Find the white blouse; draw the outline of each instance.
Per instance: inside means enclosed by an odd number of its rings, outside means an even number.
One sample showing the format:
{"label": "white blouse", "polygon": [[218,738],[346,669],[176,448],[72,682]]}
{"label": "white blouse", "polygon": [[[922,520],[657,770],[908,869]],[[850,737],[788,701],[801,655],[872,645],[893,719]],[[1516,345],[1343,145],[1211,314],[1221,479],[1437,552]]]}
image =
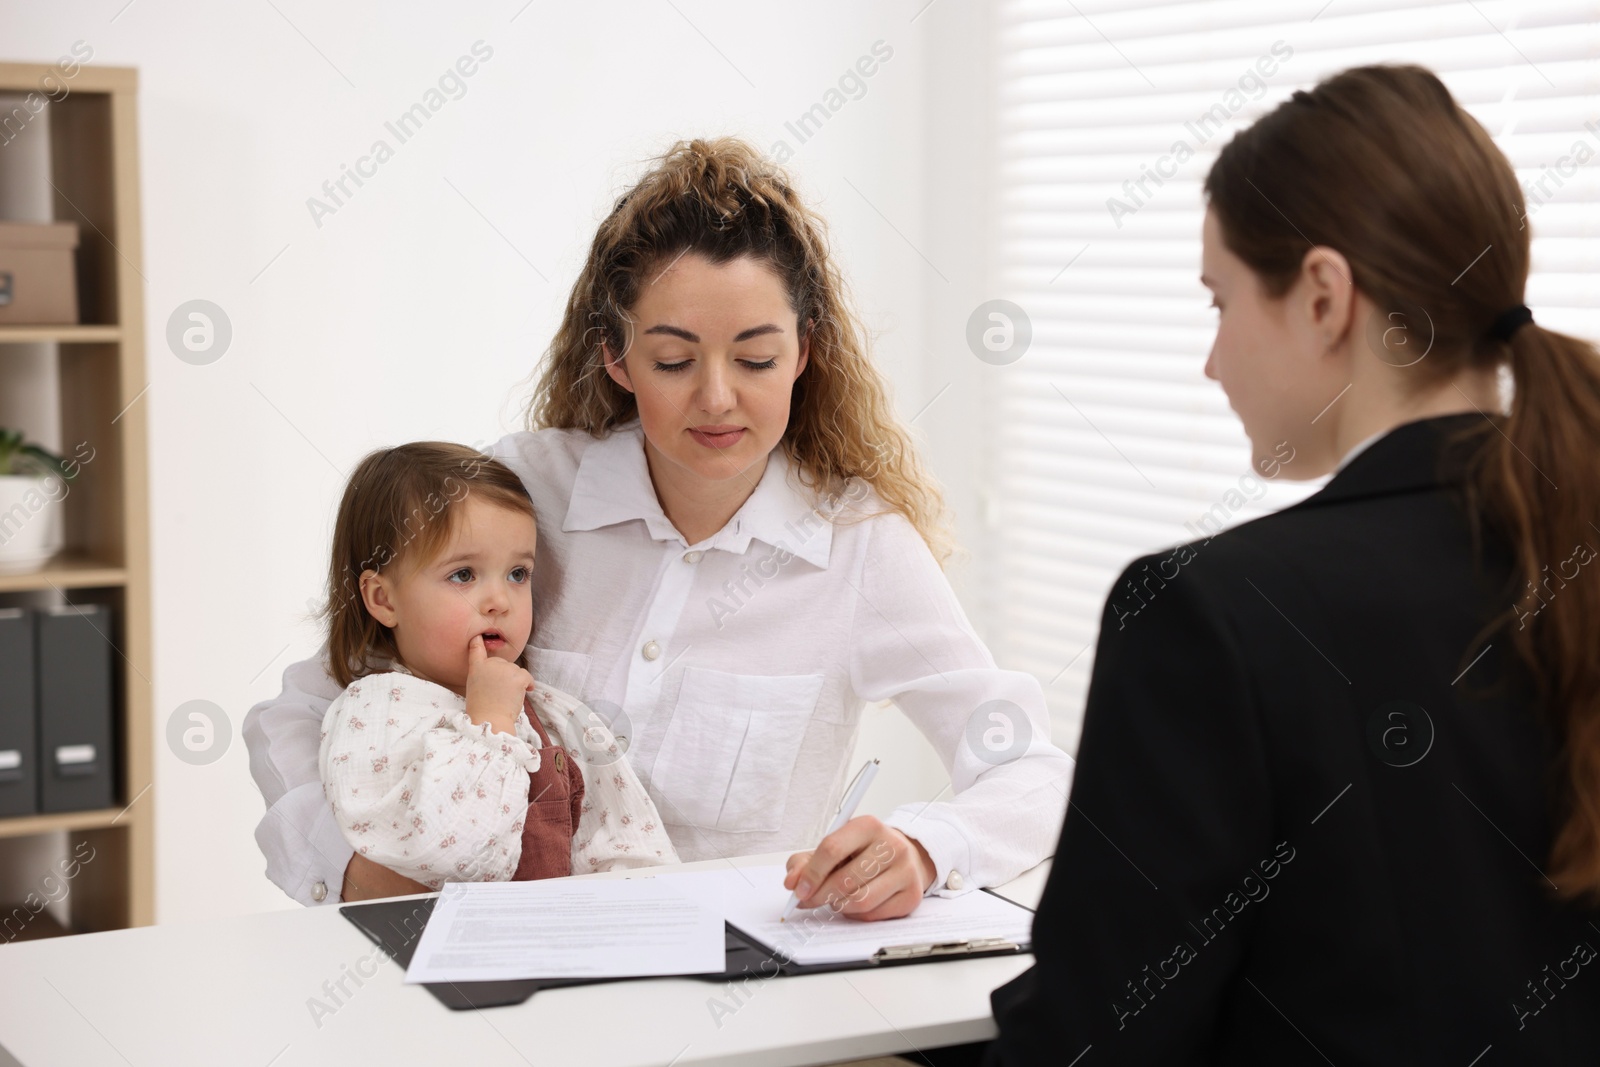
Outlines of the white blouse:
{"label": "white blouse", "polygon": [[[398,668],[356,679],[329,705],[323,721],[319,765],[326,800],[348,843],[369,859],[437,891],[447,881],[508,881],[519,867],[532,773],[538,771],[545,753],[524,708],[509,735],[470,721],[463,696]],[[573,874],[677,862],[677,858],[655,808],[623,756],[611,752],[613,741],[602,723],[587,722],[592,713],[571,696],[536,681],[529,701],[555,744],[576,755],[585,790],[578,827],[569,844]]]}
{"label": "white blouse", "polygon": [[[534,572],[535,628],[527,659],[534,678],[574,695],[605,717],[654,801],[681,858],[689,860],[814,848],[841,800],[861,711],[869,701],[892,700],[931,742],[952,778],[940,795],[896,809],[885,821],[920,842],[937,866],[932,892],[951,895],[1006,881],[1047,857],[1057,841],[1070,787],[1073,760],[1049,741],[1049,718],[1042,690],[1033,675],[1001,669],[973,630],[935,559],[912,525],[895,512],[861,517],[883,506],[867,484],[854,479],[837,500],[818,503],[779,446],[748,500],[719,532],[689,545],[660,509],[647,468],[641,429],[636,421],[597,441],[581,430],[550,429],[508,435],[493,453],[521,477],[535,504],[539,537]],[[335,899],[350,852],[322,804],[315,757],[322,711],[339,691],[317,657],[288,667],[281,696],[252,707],[243,726],[254,775],[270,808],[255,832],[274,882],[302,903]]]}

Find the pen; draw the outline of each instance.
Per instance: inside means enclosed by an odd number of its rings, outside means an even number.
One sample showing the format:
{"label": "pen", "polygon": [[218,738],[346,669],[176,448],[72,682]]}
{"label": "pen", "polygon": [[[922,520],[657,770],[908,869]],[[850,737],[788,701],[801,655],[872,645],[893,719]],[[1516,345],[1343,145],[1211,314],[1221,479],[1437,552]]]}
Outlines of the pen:
{"label": "pen", "polygon": [[[831,835],[851,819],[871,784],[879,768],[879,760],[873,758],[858,771],[853,785],[848,791],[835,818],[824,836]],[[792,892],[780,920],[785,922],[798,905],[798,895]]]}

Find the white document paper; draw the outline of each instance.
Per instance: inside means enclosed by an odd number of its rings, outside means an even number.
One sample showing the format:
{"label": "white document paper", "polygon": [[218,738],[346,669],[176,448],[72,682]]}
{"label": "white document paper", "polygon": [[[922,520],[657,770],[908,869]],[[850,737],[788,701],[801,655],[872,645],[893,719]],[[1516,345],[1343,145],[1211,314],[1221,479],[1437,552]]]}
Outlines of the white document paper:
{"label": "white document paper", "polygon": [[671,877],[699,882],[693,893],[703,899],[717,901],[725,910],[726,920],[739,930],[801,965],[859,961],[871,958],[880,948],[912,944],[939,943],[998,937],[1019,945],[1031,941],[1032,911],[982,890],[956,898],[926,897],[909,917],[867,923],[826,909],[798,910],[785,921],[780,921],[790,893],[782,885],[786,868],[774,865],[682,874]]}
{"label": "white document paper", "polygon": [[698,974],[724,971],[725,963],[724,921],[716,897],[695,896],[666,876],[617,880],[599,879],[469,883],[449,883],[443,888],[405,975],[406,983],[585,977],[598,978]]}

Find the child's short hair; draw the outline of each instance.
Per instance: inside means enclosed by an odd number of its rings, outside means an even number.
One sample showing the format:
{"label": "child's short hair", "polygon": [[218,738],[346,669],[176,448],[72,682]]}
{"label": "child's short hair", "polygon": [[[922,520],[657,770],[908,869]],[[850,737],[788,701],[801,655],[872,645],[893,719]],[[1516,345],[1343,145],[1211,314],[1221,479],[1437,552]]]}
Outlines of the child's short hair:
{"label": "child's short hair", "polygon": [[371,452],[356,466],[343,495],[335,524],[326,602],[320,613],[328,628],[328,671],[341,687],[374,670],[374,655],[393,661],[399,656],[391,631],[369,613],[361,593],[360,580],[364,571],[422,564],[449,541],[464,501],[473,492],[488,502],[537,518],[522,481],[505,465],[467,446],[445,442],[417,442]]}

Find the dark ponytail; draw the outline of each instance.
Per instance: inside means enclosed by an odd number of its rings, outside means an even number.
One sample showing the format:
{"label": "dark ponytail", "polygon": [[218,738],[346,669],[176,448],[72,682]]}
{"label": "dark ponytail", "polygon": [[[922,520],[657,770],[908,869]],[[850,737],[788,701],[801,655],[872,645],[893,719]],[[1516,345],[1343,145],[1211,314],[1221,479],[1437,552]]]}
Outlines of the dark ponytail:
{"label": "dark ponytail", "polygon": [[1514,388],[1510,415],[1482,450],[1473,485],[1488,512],[1504,527],[1516,554],[1519,589],[1510,628],[1519,653],[1532,668],[1546,706],[1555,714],[1562,744],[1567,814],[1556,834],[1547,874],[1565,896],[1600,897],[1600,563],[1593,566],[1600,538],[1600,356],[1591,344],[1535,325],[1521,327],[1507,343]]}

